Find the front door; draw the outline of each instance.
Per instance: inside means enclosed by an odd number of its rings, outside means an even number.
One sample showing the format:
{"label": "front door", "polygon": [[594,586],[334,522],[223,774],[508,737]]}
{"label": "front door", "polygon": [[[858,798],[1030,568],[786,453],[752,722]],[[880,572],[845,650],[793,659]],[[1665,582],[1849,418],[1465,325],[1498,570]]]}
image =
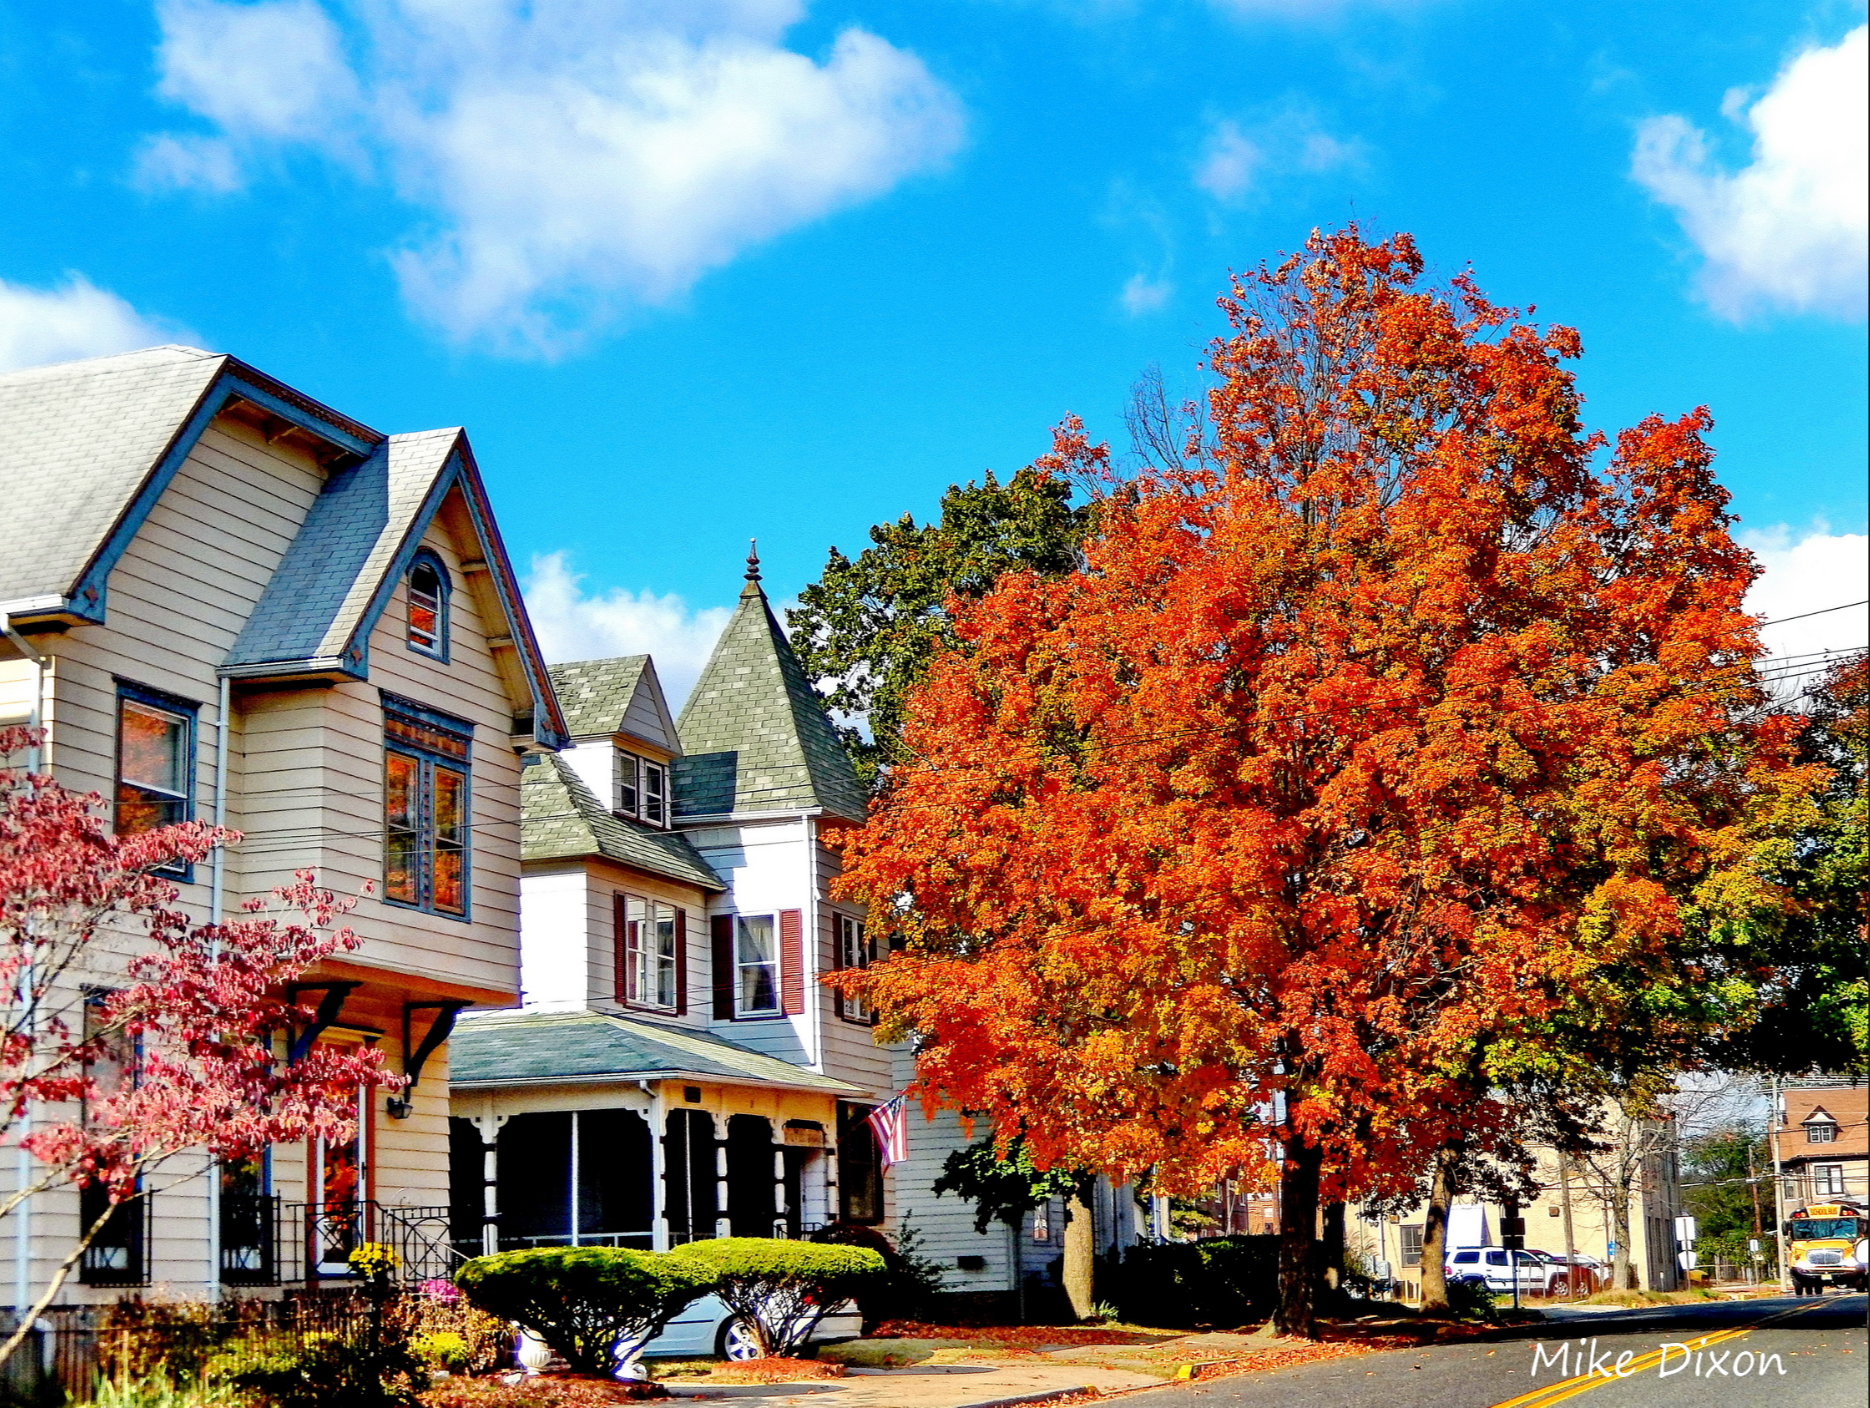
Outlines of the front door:
{"label": "front door", "polygon": [[310,1172],[311,1225],[308,1229],[311,1258],[320,1276],[350,1275],[349,1254],[369,1236],[366,1218],[370,1102],[368,1090],[360,1087],[357,1096],[357,1112],[354,1131],[349,1139],[314,1139]]}

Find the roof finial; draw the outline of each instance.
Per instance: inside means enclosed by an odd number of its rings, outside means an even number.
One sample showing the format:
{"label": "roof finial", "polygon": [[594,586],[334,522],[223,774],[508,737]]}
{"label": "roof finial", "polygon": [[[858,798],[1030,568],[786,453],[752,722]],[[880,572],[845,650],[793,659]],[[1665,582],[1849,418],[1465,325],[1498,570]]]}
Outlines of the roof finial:
{"label": "roof finial", "polygon": [[750,539],[750,549],[747,559],[747,569],[745,575],[747,581],[755,583],[761,581],[761,576],[757,551],[757,539]]}

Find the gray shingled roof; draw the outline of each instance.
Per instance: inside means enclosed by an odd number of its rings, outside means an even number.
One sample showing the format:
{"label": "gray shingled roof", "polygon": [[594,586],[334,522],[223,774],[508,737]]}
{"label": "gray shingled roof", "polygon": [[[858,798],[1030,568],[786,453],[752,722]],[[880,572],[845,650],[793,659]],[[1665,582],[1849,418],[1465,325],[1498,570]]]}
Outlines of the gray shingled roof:
{"label": "gray shingled roof", "polygon": [[528,757],[522,773],[522,861],[536,861],[598,856],[717,892],[728,888],[683,834],[648,828],[613,814],[591,791],[569,764],[555,755]]}
{"label": "gray shingled roof", "polygon": [[13,372],[0,376],[0,462],[4,463],[8,510],[0,519],[0,603],[48,596],[67,597],[228,358],[189,347],[163,346],[136,352]]}
{"label": "gray shingled roof", "polygon": [[650,656],[635,655],[612,658],[555,664],[548,668],[570,733],[574,737],[617,733],[623,729],[624,717]]}
{"label": "gray shingled roof", "polygon": [[558,1013],[499,1012],[463,1015],[448,1043],[450,1088],[543,1081],[692,1077],[729,1082],[809,1089],[834,1094],[860,1094],[858,1087],[707,1034],[595,1012]]}
{"label": "gray shingled roof", "polygon": [[229,655],[228,666],[338,658],[344,651],[463,433],[458,427],[394,435],[366,461],[331,474]]}
{"label": "gray shingled roof", "polygon": [[819,698],[803,672],[756,579],[750,581],[680,715],[678,730],[685,756],[674,763],[674,791],[677,816],[819,807],[831,814],[860,822],[866,817],[866,797]]}

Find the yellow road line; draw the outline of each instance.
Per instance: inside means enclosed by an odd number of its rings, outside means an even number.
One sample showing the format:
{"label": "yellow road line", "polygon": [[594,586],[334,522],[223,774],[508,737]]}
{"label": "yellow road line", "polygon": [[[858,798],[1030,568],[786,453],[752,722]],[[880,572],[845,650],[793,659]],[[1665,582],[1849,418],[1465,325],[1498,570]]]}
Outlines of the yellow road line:
{"label": "yellow road line", "polygon": [[[1598,1370],[1553,1383],[1497,1404],[1492,1408],[1545,1408],[1617,1380]],[[1686,1341],[1669,1341],[1669,1347],[1681,1345],[1692,1351],[1739,1339],[1757,1330],[1816,1308],[1826,1302],[1815,1300],[1810,1303],[1785,1310],[1754,1324],[1714,1332]],[[1661,1364],[1664,1351],[1660,1346],[1623,1366],[1623,1376],[1632,1377]]]}

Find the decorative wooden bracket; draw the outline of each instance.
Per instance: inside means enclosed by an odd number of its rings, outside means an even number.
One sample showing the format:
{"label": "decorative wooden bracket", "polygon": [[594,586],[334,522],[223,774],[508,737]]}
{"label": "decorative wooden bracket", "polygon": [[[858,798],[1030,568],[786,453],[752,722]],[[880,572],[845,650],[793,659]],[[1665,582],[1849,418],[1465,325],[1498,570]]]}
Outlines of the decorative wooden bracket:
{"label": "decorative wooden bracket", "polygon": [[336,1023],[350,994],[362,984],[351,980],[289,984],[286,990],[287,1003],[297,1005],[300,993],[315,991],[322,993],[312,1023],[292,1039],[288,1053],[288,1064],[301,1061],[321,1035]]}
{"label": "decorative wooden bracket", "polygon": [[[389,1099],[387,1109],[392,1118],[407,1118],[412,1108],[411,1093],[418,1084],[426,1061],[451,1035],[458,1013],[472,1004],[469,1000],[448,999],[439,1001],[403,1004],[403,1067],[408,1083],[400,1094]],[[417,1011],[433,1011],[435,1015],[419,1044],[415,1042],[412,1017]]]}

